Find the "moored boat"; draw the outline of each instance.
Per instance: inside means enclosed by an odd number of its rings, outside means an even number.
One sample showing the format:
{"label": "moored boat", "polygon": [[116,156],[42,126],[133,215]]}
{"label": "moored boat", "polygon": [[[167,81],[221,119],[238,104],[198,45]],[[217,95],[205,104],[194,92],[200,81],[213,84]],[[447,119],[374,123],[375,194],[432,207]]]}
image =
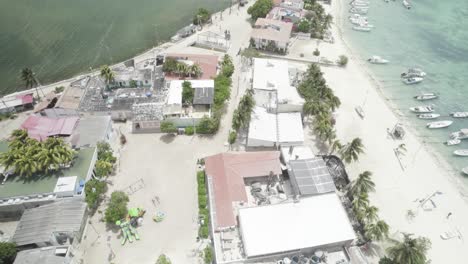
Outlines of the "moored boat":
{"label": "moored boat", "polygon": [[352,29],[356,31],[366,32],[370,32],[372,29],[372,28],[366,25],[360,25],[358,26],[353,26]]}
{"label": "moored boat", "polygon": [[468,112],[454,112],[450,114],[452,117],[457,118],[467,118],[468,116]]}
{"label": "moored boat", "polygon": [[364,112],[361,106],[357,106],[356,108],[355,106],[355,110],[359,116],[363,119],[365,116]]}
{"label": "moored boat", "polygon": [[421,77],[411,77],[409,78],[405,78],[404,77],[403,82],[408,85],[415,84],[422,82],[424,79]]}
{"label": "moored boat", "polygon": [[411,5],[407,0],[403,0],[402,5],[403,3],[403,6],[407,9],[411,9]]}
{"label": "moored boat", "polygon": [[461,129],[458,131],[454,132],[450,134],[450,138],[453,139],[458,139],[462,140],[464,139],[468,139],[468,128],[463,128],[465,129]]}
{"label": "moored boat", "polygon": [[430,100],[438,98],[438,95],[435,93],[422,93],[422,94],[414,96],[414,99],[421,101],[428,100]]}
{"label": "moored boat", "polygon": [[430,113],[434,112],[434,108],[431,106],[419,106],[417,107],[412,107],[409,109],[413,112],[418,113]]}
{"label": "moored boat", "polygon": [[462,172],[467,175],[468,175],[468,167],[464,167],[466,168],[462,168]]}
{"label": "moored boat", "polygon": [[450,139],[452,140],[448,140],[444,143],[448,146],[451,146],[460,144],[461,142],[461,140],[459,139]]}
{"label": "moored boat", "polygon": [[420,114],[416,116],[420,119],[435,119],[441,116],[439,115],[441,114],[431,113],[427,113],[423,114]]}
{"label": "moored boat", "polygon": [[385,64],[389,63],[389,61],[380,57],[381,56],[372,56],[372,57],[368,59],[368,63],[369,62],[373,64]]}
{"label": "moored boat", "polygon": [[368,13],[369,9],[368,7],[353,7],[351,8],[350,8],[349,12],[353,14],[358,14],[363,15]]}
{"label": "moored boat", "polygon": [[426,124],[427,128],[434,129],[441,128],[445,128],[449,126],[454,122],[450,120],[445,120],[441,121],[431,122]]}
{"label": "moored boat", "polygon": [[454,155],[461,156],[468,156],[468,149],[458,149],[460,150],[456,150],[452,153],[454,153]]}
{"label": "moored boat", "polygon": [[402,78],[419,77],[425,77],[426,75],[426,73],[419,68],[409,68],[407,72],[402,73],[401,76]]}

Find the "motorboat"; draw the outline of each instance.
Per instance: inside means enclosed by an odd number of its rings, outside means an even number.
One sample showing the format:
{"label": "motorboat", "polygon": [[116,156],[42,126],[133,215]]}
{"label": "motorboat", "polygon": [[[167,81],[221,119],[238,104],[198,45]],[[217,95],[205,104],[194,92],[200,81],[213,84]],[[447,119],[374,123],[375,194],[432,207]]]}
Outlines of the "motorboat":
{"label": "motorboat", "polygon": [[403,6],[407,9],[411,9],[411,5],[407,0],[403,0],[402,5],[403,3]]}
{"label": "motorboat", "polygon": [[373,64],[387,64],[389,61],[380,57],[381,56],[372,56],[372,57],[368,59],[368,63],[369,62]]}
{"label": "motorboat", "polygon": [[464,167],[466,168],[462,168],[462,172],[467,175],[468,175],[468,167]]}
{"label": "motorboat", "polygon": [[424,79],[421,77],[409,77],[411,78],[407,78],[403,79],[403,82],[408,85],[415,84],[422,82]]}
{"label": "motorboat", "polygon": [[444,121],[439,121],[427,123],[427,128],[431,129],[444,128],[448,127],[454,122],[450,120],[442,120]]}
{"label": "motorboat", "polygon": [[357,106],[356,108],[355,106],[355,110],[358,115],[363,119],[364,119],[365,115],[363,110],[361,106]]}
{"label": "motorboat", "polygon": [[359,14],[364,15],[368,13],[368,8],[362,8],[352,7],[349,11],[350,13],[355,14]]}
{"label": "motorboat", "polygon": [[426,75],[426,73],[419,68],[409,68],[407,72],[402,73],[401,76],[402,78],[419,77],[425,77]]}
{"label": "motorboat", "polygon": [[413,112],[418,113],[430,113],[434,112],[434,110],[433,106],[419,106],[417,107],[412,107],[409,109]]}
{"label": "motorboat", "polygon": [[459,149],[461,150],[456,150],[452,153],[454,153],[454,155],[461,156],[468,156],[468,149]]}
{"label": "motorboat", "polygon": [[357,1],[353,1],[351,4],[351,6],[356,7],[366,7],[368,8],[370,3],[369,2]]}
{"label": "motorboat", "polygon": [[450,138],[453,139],[458,139],[462,140],[464,139],[468,139],[468,128],[463,128],[465,129],[461,129],[458,131],[454,132],[450,134]]}
{"label": "motorboat", "polygon": [[461,142],[461,140],[459,139],[450,139],[452,140],[448,140],[444,143],[448,146],[451,146],[460,144]]}
{"label": "motorboat", "polygon": [[467,118],[468,116],[468,112],[454,112],[450,114],[452,117],[457,118]]}
{"label": "motorboat", "polygon": [[414,96],[414,99],[421,101],[428,100],[430,100],[438,98],[438,95],[435,93],[422,93],[422,94]]}
{"label": "motorboat", "polygon": [[353,26],[352,29],[356,31],[366,32],[370,32],[372,29],[373,28],[365,25],[360,25],[358,26]]}
{"label": "motorboat", "polygon": [[420,119],[435,119],[441,116],[440,115],[440,114],[431,113],[428,113],[424,114],[420,114],[416,116]]}

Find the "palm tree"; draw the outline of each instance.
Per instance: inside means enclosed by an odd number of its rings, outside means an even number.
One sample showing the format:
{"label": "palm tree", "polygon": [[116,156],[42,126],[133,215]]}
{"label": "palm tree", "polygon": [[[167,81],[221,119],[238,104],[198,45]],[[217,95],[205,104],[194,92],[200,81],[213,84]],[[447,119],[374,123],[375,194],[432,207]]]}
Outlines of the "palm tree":
{"label": "palm tree", "polygon": [[105,81],[107,85],[108,85],[114,81],[115,77],[115,75],[111,68],[107,65],[105,65],[101,67],[100,75]]}
{"label": "palm tree", "polygon": [[[375,240],[380,241],[388,237],[389,231],[389,226],[386,222],[382,220],[379,220],[374,223],[370,223],[366,224],[365,231],[365,235],[367,239],[375,241]],[[405,262],[397,262],[400,263],[407,263]]]}
{"label": "palm tree", "polygon": [[335,151],[339,151],[343,146],[339,140],[340,139],[335,139],[332,143],[330,147],[330,151],[329,155],[332,155]]}
{"label": "palm tree", "polygon": [[180,77],[184,76],[185,78],[185,76],[189,71],[188,72],[188,68],[187,64],[183,63],[178,63],[176,67],[176,71],[179,75]]}
{"label": "palm tree", "polygon": [[368,206],[364,208],[362,216],[364,217],[360,220],[365,220],[366,223],[372,223],[378,220],[378,208],[374,206]]}
{"label": "palm tree", "polygon": [[198,76],[199,78],[202,74],[202,70],[199,64],[196,63],[192,65],[189,68],[189,76],[192,77],[192,75],[197,78]]}
{"label": "palm tree", "polygon": [[22,154],[24,155],[19,155],[19,156],[15,161],[14,168],[15,166],[15,173],[17,173],[21,176],[27,177],[28,178],[38,171],[38,166],[37,162],[33,159],[32,159],[30,154]]}
{"label": "palm tree", "polygon": [[389,255],[396,263],[415,264],[425,264],[427,260],[426,253],[431,247],[431,243],[429,239],[422,237],[412,238],[413,234],[403,233],[403,241],[391,240],[393,246],[389,247],[387,251]]}
{"label": "palm tree", "polygon": [[352,205],[353,209],[353,210],[357,216],[362,214],[361,211],[365,208],[369,206],[369,201],[368,194],[366,193],[360,193],[360,194],[353,197]]}
{"label": "palm tree", "polygon": [[233,113],[232,122],[232,128],[236,131],[237,131],[242,127],[243,123],[243,122],[241,114],[238,109],[235,109]]}
{"label": "palm tree", "polygon": [[24,82],[27,88],[31,88],[35,87],[38,98],[40,99],[40,97],[38,89],[38,82],[35,76],[35,73],[29,68],[23,68],[21,71],[21,78]]}
{"label": "palm tree", "polygon": [[349,143],[344,146],[340,151],[341,157],[345,162],[349,164],[349,163],[357,161],[360,154],[364,153],[362,141],[360,138],[355,138]]}
{"label": "palm tree", "polygon": [[0,163],[4,168],[5,171],[7,171],[11,168],[14,168],[15,164],[15,162],[18,158],[20,156],[20,152],[16,150],[12,149],[9,150],[9,151],[1,153],[0,156]]}
{"label": "palm tree", "polygon": [[221,65],[223,66],[230,65],[234,64],[232,62],[232,61],[231,57],[227,54],[224,55]]}
{"label": "palm tree", "polygon": [[61,161],[60,156],[54,148],[42,148],[34,157],[41,171],[48,173],[50,169],[51,170],[56,170],[60,168]]}
{"label": "palm tree", "polygon": [[349,192],[352,196],[357,195],[364,192],[368,193],[369,192],[374,192],[375,190],[375,184],[371,179],[372,173],[368,171],[364,171],[363,173],[359,174],[358,178],[354,180],[351,184],[351,187],[349,188]]}

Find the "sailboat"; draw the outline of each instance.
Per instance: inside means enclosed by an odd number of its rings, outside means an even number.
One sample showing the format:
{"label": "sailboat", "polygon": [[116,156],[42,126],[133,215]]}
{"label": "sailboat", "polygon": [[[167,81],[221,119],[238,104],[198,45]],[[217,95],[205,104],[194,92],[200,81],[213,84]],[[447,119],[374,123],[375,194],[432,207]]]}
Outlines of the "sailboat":
{"label": "sailboat", "polygon": [[356,113],[360,116],[361,119],[364,119],[365,115],[363,108],[367,100],[367,96],[369,91],[367,89],[366,95],[364,99],[363,104],[359,106],[356,106],[355,109]]}

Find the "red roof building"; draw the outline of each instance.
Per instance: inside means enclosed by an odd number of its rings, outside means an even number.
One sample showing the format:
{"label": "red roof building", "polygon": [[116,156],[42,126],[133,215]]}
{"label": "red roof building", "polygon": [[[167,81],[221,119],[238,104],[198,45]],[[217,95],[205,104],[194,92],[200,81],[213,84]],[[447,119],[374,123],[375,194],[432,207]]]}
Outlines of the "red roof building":
{"label": "red roof building", "polygon": [[22,129],[27,129],[29,137],[42,141],[47,139],[47,137],[54,136],[67,136],[71,135],[77,124],[80,117],[54,118],[50,118],[38,116],[29,116],[23,123],[21,126]]}
{"label": "red roof building", "polygon": [[244,181],[245,178],[268,176],[272,173],[276,174],[281,174],[280,157],[280,152],[276,151],[266,151],[262,152],[251,152],[232,154],[234,153],[223,153],[205,158],[205,170],[209,183],[211,178],[212,190],[210,200],[210,205],[215,216],[215,228],[218,230],[233,227],[237,225],[236,217],[234,213],[233,202],[247,202],[247,198],[246,187]]}

